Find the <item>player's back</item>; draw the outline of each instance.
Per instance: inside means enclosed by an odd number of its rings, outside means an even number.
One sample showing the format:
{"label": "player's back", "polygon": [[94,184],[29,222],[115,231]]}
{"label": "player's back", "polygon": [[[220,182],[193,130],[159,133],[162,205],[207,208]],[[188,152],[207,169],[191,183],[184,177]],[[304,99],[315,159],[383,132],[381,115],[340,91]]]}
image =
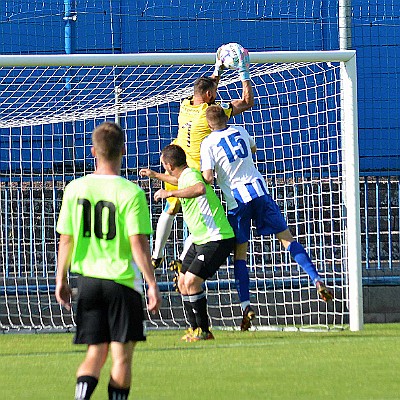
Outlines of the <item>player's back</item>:
{"label": "player's back", "polygon": [[119,280],[124,284],[131,286],[137,272],[132,269],[132,255],[130,247],[129,236],[136,234],[151,234],[151,228],[148,207],[144,192],[135,184],[119,176],[91,174],[72,181],[66,188],[57,228],[58,232],[73,236],[75,248],[71,265],[71,270],[84,275],[101,278]]}
{"label": "player's back", "polygon": [[214,131],[204,140],[201,150],[202,170],[211,169],[215,170],[216,174],[217,183],[223,192],[229,209],[236,208],[236,203],[235,199],[239,199],[245,203],[256,197],[260,197],[268,192],[264,178],[254,165],[251,148],[256,145],[253,139],[244,128],[237,126],[230,126],[223,130]]}

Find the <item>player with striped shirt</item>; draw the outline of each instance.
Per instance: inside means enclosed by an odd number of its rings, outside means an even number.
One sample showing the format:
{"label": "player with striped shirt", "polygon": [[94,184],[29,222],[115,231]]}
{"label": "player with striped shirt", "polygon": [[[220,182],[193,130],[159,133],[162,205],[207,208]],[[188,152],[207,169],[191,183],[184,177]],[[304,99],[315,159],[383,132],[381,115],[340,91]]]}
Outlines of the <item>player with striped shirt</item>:
{"label": "player with striped shirt", "polygon": [[60,235],[55,293],[58,303],[70,310],[71,304],[71,291],[67,278],[68,270],[78,275],[78,288],[76,314],[77,329],[74,339],[74,344],[87,344],[86,357],[78,369],[75,396],[75,400],[89,399],[97,385],[101,370],[106,360],[110,348],[113,361],[108,389],[108,399],[128,399],[131,381],[131,368],[133,353],[136,342],[145,340],[143,302],[142,298],[143,286],[141,271],[148,285],[147,293],[149,311],[154,313],[159,310],[161,299],[152,268],[148,238],[152,231],[148,206],[144,192],[135,184],[120,176],[121,163],[124,152],[124,133],[117,124],[106,122],[97,127],[93,132],[92,138],[93,142],[92,153],[96,160],[96,171],[69,183],[66,187],[57,224],[57,231]]}
{"label": "player with striped shirt", "polygon": [[213,183],[215,173],[217,185],[221,188],[228,210],[228,219],[234,230],[236,238],[234,254],[234,268],[236,285],[241,303],[243,314],[241,329],[248,330],[251,325],[251,320],[255,318],[255,314],[250,305],[249,286],[249,277],[246,264],[248,243],[250,236],[250,229],[252,220],[259,235],[267,235],[274,234],[295,260],[309,276],[316,287],[320,297],[325,301],[332,300],[332,294],[324,284],[309,256],[302,245],[294,239],[288,228],[279,208],[268,192],[265,180],[254,164],[252,154],[256,152],[256,145],[254,140],[244,128],[237,126],[227,126],[227,119],[221,107],[215,105],[208,108],[206,112],[206,117],[212,132],[201,144],[201,169],[206,183]]}

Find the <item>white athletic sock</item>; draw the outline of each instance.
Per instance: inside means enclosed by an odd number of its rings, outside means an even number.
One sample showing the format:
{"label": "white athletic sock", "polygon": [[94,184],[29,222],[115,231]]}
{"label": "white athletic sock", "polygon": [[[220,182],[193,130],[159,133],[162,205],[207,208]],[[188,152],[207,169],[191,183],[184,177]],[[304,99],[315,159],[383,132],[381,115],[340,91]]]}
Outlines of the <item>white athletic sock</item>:
{"label": "white athletic sock", "polygon": [[185,257],[188,250],[192,244],[193,242],[193,238],[191,234],[189,234],[184,243],[184,247],[183,250],[180,255],[179,259],[180,259],[182,262]]}
{"label": "white athletic sock", "polygon": [[164,248],[169,237],[171,232],[174,220],[175,215],[171,215],[163,211],[160,216],[157,223],[156,231],[156,235],[153,252],[152,258],[161,258],[163,254]]}

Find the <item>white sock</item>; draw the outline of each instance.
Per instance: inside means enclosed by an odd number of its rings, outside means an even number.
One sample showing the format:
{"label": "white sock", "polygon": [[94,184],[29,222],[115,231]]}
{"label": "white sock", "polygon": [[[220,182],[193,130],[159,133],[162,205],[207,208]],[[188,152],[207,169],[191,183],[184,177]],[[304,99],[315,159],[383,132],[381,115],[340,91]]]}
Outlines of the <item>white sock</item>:
{"label": "white sock", "polygon": [[179,258],[182,262],[185,257],[188,250],[192,244],[193,242],[193,238],[191,234],[189,234],[186,239],[184,243],[184,247]]}
{"label": "white sock", "polygon": [[163,211],[160,216],[157,223],[156,231],[156,235],[153,252],[152,258],[161,258],[163,254],[166,243],[170,235],[172,228],[174,220],[175,215],[171,215],[164,211]]}

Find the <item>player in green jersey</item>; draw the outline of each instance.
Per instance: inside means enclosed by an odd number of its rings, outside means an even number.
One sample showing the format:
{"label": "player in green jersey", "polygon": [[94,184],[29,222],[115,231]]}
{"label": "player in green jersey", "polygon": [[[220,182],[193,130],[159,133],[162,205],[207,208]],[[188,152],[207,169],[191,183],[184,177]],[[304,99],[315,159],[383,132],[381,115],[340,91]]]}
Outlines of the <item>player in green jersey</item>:
{"label": "player in green jersey", "polygon": [[188,167],[184,150],[180,146],[172,144],[167,146],[162,151],[161,162],[168,174],[159,174],[152,171],[148,176],[173,184],[177,182],[178,189],[174,190],[159,189],[154,196],[156,201],[173,197],[179,198],[182,206],[183,217],[193,238],[193,242],[187,252],[183,260],[178,282],[179,289],[190,326],[187,332],[182,339],[189,342],[193,341],[215,339],[209,329],[209,318],[207,312],[207,301],[203,286],[204,281],[214,275],[218,269],[226,260],[233,248],[234,242],[234,233],[228,221],[222,204],[210,185],[205,183],[200,172],[196,169]]}
{"label": "player in green jersey", "polygon": [[154,313],[159,310],[161,299],[152,268],[149,245],[147,236],[152,232],[148,206],[144,192],[136,185],[120,176],[121,163],[124,152],[124,133],[118,125],[106,121],[93,131],[92,139],[93,143],[92,154],[96,159],[96,172],[75,180],[68,184],[65,190],[56,230],[60,235],[56,283],[56,297],[59,304],[69,309],[71,308],[71,291],[67,279],[68,270],[78,275],[78,289],[76,315],[77,328],[74,340],[75,344],[88,344],[86,357],[78,369],[75,396],[76,400],[89,399],[97,385],[101,370],[105,362],[110,348],[113,361],[108,389],[109,399],[127,399],[130,390],[132,357],[136,342],[145,340],[142,292],[142,273],[147,284],[148,310]]}

